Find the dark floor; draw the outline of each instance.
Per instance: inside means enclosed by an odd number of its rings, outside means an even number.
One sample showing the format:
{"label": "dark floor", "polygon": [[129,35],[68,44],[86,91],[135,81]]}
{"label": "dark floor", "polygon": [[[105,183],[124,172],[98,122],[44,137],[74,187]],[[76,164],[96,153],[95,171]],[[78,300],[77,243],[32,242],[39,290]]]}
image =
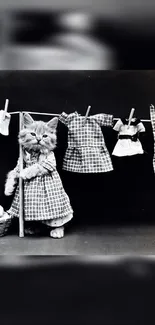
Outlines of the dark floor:
{"label": "dark floor", "polygon": [[151,225],[118,225],[120,226],[112,225],[79,225],[68,229],[64,238],[60,239],[54,239],[44,236],[40,237],[26,236],[23,238],[19,238],[17,233],[9,235],[0,238],[0,255],[14,254],[29,255],[80,255],[86,254],[105,255],[113,254],[117,255],[124,254],[155,254],[155,225],[149,224]]}

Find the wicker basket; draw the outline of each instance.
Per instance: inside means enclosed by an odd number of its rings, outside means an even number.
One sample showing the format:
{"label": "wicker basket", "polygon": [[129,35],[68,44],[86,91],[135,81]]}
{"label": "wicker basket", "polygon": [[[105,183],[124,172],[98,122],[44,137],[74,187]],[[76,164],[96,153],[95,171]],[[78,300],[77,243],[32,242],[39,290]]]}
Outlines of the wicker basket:
{"label": "wicker basket", "polygon": [[0,237],[5,236],[8,232],[11,225],[12,218],[6,213],[5,212],[1,218],[0,216]]}

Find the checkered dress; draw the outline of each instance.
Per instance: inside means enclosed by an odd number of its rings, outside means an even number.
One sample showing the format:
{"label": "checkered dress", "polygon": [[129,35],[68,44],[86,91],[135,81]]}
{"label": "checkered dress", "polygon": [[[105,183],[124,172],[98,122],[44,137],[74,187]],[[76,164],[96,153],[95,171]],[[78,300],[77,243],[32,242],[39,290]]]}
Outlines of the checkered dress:
{"label": "checkered dress", "polygon": [[104,138],[101,128],[102,126],[113,127],[113,116],[105,114],[98,114],[88,117],[86,121],[85,125],[83,125],[84,119],[85,117],[81,116],[76,112],[69,115],[63,112],[59,117],[60,121],[66,125],[68,129],[68,147],[65,154],[63,162],[63,169],[67,171],[82,173],[100,173],[112,171],[113,167],[110,155],[107,149]]}
{"label": "checkered dress", "polygon": [[[64,224],[70,220],[72,216],[73,211],[71,207],[69,199],[63,187],[62,182],[58,173],[56,169],[56,163],[54,153],[52,153],[43,160],[43,154],[35,158],[32,152],[31,154],[27,154],[27,160],[25,164],[26,167],[33,165],[36,161],[40,163],[42,157],[42,166],[48,170],[48,174],[42,176],[38,176],[33,178],[29,180],[24,180],[24,220],[29,221],[42,221],[50,226],[60,226]],[[14,217],[19,217],[19,186],[17,186],[14,197],[12,205],[8,212],[10,214]]]}
{"label": "checkered dress", "polygon": [[150,114],[152,127],[153,131],[154,143],[154,150],[153,163],[154,173],[155,171],[155,108],[151,107],[150,108]]}

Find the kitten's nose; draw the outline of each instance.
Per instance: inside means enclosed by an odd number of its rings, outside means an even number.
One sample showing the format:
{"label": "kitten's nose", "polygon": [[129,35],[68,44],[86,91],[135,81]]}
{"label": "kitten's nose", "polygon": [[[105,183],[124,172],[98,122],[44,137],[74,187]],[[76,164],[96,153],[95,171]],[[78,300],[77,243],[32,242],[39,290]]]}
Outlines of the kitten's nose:
{"label": "kitten's nose", "polygon": [[41,140],[41,137],[37,137],[38,144]]}

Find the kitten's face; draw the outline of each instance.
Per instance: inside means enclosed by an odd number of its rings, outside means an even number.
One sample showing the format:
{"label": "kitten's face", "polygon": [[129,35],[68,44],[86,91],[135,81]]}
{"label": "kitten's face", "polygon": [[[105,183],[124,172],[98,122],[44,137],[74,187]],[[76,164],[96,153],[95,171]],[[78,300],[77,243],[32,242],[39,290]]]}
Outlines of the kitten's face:
{"label": "kitten's face", "polygon": [[32,150],[42,152],[48,152],[53,150],[56,146],[57,137],[56,134],[56,130],[58,122],[58,118],[54,118],[47,123],[46,123],[42,121],[34,121],[30,115],[25,113],[24,118],[24,127],[19,134],[19,140],[20,144],[22,144],[23,148],[27,149],[28,150]]}

